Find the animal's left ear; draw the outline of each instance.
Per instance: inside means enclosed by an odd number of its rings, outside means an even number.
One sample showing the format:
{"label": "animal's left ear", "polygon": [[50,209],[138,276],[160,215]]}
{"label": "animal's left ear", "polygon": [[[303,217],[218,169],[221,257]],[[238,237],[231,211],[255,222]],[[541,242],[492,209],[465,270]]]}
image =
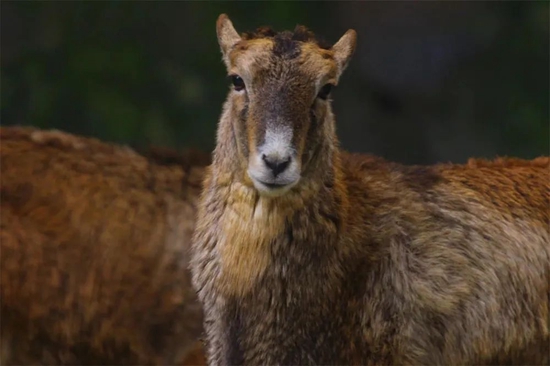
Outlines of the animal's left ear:
{"label": "animal's left ear", "polygon": [[229,17],[225,14],[221,14],[218,18],[216,24],[216,29],[218,41],[223,55],[223,60],[229,68],[229,59],[228,55],[231,50],[241,39],[241,38],[235,29]]}
{"label": "animal's left ear", "polygon": [[346,68],[354,52],[356,47],[356,43],[357,35],[355,30],[350,29],[332,46],[332,50],[334,54],[334,58],[339,67],[338,74],[340,76]]}

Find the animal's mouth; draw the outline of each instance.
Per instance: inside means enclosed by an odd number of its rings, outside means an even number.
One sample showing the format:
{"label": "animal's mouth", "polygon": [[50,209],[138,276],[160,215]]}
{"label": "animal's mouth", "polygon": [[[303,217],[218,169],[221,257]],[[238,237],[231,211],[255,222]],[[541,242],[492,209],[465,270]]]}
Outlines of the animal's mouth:
{"label": "animal's mouth", "polygon": [[281,183],[269,183],[261,181],[258,180],[257,182],[271,189],[275,189],[282,188],[288,185],[289,184]]}
{"label": "animal's mouth", "polygon": [[274,197],[279,196],[284,194],[297,184],[298,180],[290,182],[266,182],[258,179],[252,178],[253,184],[260,194],[270,197]]}
{"label": "animal's mouth", "polygon": [[268,196],[278,196],[284,194],[298,183],[300,179],[299,174],[297,178],[293,177],[286,176],[282,177],[277,177],[275,178],[268,175],[270,174],[255,174],[255,172],[250,169],[247,173],[253,184],[256,189],[260,194]]}

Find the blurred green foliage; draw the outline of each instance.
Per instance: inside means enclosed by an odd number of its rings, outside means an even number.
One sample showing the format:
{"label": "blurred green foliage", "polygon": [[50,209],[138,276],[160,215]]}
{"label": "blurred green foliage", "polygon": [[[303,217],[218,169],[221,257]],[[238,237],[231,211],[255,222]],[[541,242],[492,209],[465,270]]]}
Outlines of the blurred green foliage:
{"label": "blurred green foliage", "polygon": [[[95,136],[105,140],[143,145],[154,144],[169,146],[197,146],[208,150],[213,148],[216,125],[227,89],[225,73],[215,35],[215,20],[220,13],[227,12],[240,32],[267,23],[277,29],[288,29],[299,23],[309,25],[312,29],[342,32],[348,28],[334,17],[338,2],[267,1],[263,2],[207,2],[203,1],[173,2],[87,1],[56,2],[46,1],[27,2],[3,1],[2,28],[9,22],[19,33],[15,35],[2,32],[3,50],[1,74],[1,121],[3,125],[21,124],[60,129],[75,133]],[[475,120],[487,120],[477,128],[501,137],[499,143],[511,154],[528,156],[537,153],[548,153],[549,129],[548,92],[548,73],[539,74],[523,69],[523,61],[517,58],[501,59],[513,47],[517,53],[543,60],[548,60],[548,42],[540,42],[540,24],[547,28],[548,3],[538,2],[522,5],[516,3],[500,8],[509,17],[524,17],[522,22],[512,22],[496,43],[485,51],[486,56],[473,67],[472,84],[483,83],[477,93],[493,93],[496,105],[503,105],[496,111],[480,108]],[[502,79],[503,73],[497,71],[497,66],[507,68],[506,80],[494,85],[494,79]],[[349,76],[345,83],[361,85],[365,82]],[[346,108],[344,100],[336,108]],[[348,92],[358,90],[350,85]]]}
{"label": "blurred green foliage", "polygon": [[[257,27],[255,19],[280,19],[277,27],[308,20],[307,12],[301,11],[305,3],[291,2],[241,3],[189,2],[176,4],[153,2],[88,1],[84,2],[14,2],[10,4],[23,17],[22,21],[34,31],[39,43],[19,50],[14,59],[2,64],[2,124],[30,124],[45,128],[57,128],[76,133],[96,136],[106,140],[139,144],[151,143],[172,146],[192,144],[206,148],[213,148],[215,127],[227,89],[224,69],[215,36],[215,20],[220,13],[230,9],[232,13],[251,16],[249,27]],[[166,42],[156,23],[172,11],[179,12],[182,22],[191,21],[198,27],[190,27],[182,23],[183,33],[182,50],[176,52]],[[41,21],[41,25],[33,27],[34,21]]]}
{"label": "blurred green foliage", "polygon": [[[510,19],[508,23],[493,46],[487,49],[478,62],[478,70],[477,77],[480,83],[485,83],[486,88],[479,88],[489,94],[492,99],[496,99],[493,113],[479,116],[488,120],[493,135],[501,137],[501,146],[505,146],[507,151],[519,156],[532,156],[534,151],[538,151],[542,154],[549,154],[550,132],[550,93],[550,81],[548,71],[549,66],[548,19],[550,12],[549,2],[533,2],[527,6],[516,2],[512,2],[502,9]],[[538,67],[534,69],[529,68],[526,58],[530,58]],[[492,80],[499,80],[498,89],[491,87]],[[540,42],[540,35],[543,31],[547,36],[545,42]]]}

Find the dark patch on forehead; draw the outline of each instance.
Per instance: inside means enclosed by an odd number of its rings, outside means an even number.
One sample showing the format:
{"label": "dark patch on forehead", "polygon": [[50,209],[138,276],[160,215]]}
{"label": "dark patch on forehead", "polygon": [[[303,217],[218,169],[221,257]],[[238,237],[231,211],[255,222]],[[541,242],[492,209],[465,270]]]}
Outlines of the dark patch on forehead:
{"label": "dark patch on forehead", "polygon": [[300,53],[300,46],[297,41],[293,40],[291,32],[286,31],[276,34],[274,38],[273,54],[278,57],[282,57],[292,59],[298,57]]}
{"label": "dark patch on forehead", "polygon": [[333,46],[318,37],[304,26],[297,24],[293,32],[289,31],[275,32],[272,28],[264,26],[259,28],[253,32],[246,32],[242,34],[242,38],[246,40],[259,39],[273,39],[274,43],[273,54],[278,57],[295,58],[300,55],[301,43],[312,43],[322,49],[329,49]]}
{"label": "dark patch on forehead", "polygon": [[242,39],[247,40],[257,39],[268,38],[273,38],[276,34],[276,32],[271,28],[267,26],[261,26],[263,27],[259,27],[254,31],[248,31],[241,34]]}

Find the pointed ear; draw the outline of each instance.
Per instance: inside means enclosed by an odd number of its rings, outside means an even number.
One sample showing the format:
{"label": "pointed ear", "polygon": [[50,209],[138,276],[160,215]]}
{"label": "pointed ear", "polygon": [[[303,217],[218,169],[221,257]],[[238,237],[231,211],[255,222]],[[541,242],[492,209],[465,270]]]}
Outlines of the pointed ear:
{"label": "pointed ear", "polygon": [[235,29],[232,23],[226,14],[221,14],[218,18],[216,24],[216,29],[218,41],[223,55],[223,59],[227,65],[229,63],[228,54],[233,47],[241,40],[241,38]]}
{"label": "pointed ear", "polygon": [[338,41],[337,43],[333,45],[332,49],[334,53],[334,58],[339,68],[339,75],[341,75],[346,68],[354,52],[356,47],[356,43],[357,35],[355,30],[349,29]]}

